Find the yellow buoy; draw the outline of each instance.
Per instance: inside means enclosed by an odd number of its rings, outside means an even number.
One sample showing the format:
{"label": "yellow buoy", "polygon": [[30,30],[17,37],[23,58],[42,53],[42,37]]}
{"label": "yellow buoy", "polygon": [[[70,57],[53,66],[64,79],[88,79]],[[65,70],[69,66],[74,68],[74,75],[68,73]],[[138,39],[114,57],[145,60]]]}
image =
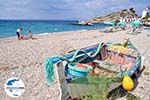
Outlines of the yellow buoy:
{"label": "yellow buoy", "polygon": [[134,86],[134,82],[133,81],[129,76],[125,76],[123,79],[122,84],[123,88],[128,91],[129,91],[133,90]]}

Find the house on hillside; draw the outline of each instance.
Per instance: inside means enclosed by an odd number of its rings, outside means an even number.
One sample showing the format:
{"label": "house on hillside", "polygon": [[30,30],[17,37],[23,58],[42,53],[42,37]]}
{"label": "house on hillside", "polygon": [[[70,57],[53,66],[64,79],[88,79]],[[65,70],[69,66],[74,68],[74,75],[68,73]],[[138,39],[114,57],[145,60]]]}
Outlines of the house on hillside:
{"label": "house on hillside", "polygon": [[150,6],[148,7],[147,8],[143,10],[142,14],[142,18],[146,17],[146,16],[150,15]]}

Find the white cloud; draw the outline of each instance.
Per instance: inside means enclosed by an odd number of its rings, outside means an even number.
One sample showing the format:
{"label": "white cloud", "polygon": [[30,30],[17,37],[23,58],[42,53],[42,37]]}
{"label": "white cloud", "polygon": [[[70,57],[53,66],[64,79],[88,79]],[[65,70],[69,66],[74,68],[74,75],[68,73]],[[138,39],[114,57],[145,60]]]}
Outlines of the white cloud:
{"label": "white cloud", "polygon": [[27,18],[32,19],[45,19],[43,18],[52,19],[60,19],[66,18],[64,19],[75,18],[80,18],[85,19],[83,18],[88,18],[92,17],[96,15],[103,15],[112,12],[112,11],[116,11],[131,7],[135,7],[138,12],[140,12],[149,2],[149,0],[138,1],[136,0],[0,0],[0,8],[1,10],[0,19],[9,18],[16,19],[20,18],[25,19]]}
{"label": "white cloud", "polygon": [[89,1],[85,3],[85,5],[86,7],[94,9],[99,8],[105,5],[105,4],[102,0],[101,2],[98,0],[91,0],[93,1]]}

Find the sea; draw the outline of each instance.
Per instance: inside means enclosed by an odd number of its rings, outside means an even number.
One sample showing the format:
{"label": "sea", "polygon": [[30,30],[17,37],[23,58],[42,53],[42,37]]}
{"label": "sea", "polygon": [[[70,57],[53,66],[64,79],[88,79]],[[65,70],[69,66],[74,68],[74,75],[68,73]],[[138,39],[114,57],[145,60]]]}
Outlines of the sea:
{"label": "sea", "polygon": [[103,24],[95,24],[92,26],[81,26],[75,25],[73,24],[78,22],[75,20],[0,20],[0,38],[2,38],[15,37],[16,35],[16,30],[21,27],[22,29],[23,27],[23,34],[26,35],[28,34],[29,30],[31,30],[34,36],[36,34],[40,35],[45,34],[49,34],[57,32],[71,31],[80,30],[89,30],[98,29],[102,29],[107,27],[107,25]]}

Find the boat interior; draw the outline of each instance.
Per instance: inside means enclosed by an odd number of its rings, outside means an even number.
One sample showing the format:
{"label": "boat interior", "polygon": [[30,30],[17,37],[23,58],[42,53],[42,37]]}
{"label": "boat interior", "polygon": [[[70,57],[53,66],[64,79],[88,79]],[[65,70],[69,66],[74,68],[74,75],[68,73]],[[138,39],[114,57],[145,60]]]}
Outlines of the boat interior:
{"label": "boat interior", "polygon": [[[136,58],[136,57],[123,53],[115,51],[113,51],[109,50],[107,46],[103,44],[102,44],[101,48],[99,52],[95,58],[91,60],[85,57],[84,55],[78,58],[78,60],[79,58],[81,62],[78,62],[80,64],[86,64],[93,67],[93,69],[96,68],[102,69],[106,69],[110,71],[118,73],[119,72],[123,71],[130,70],[135,62]],[[80,66],[82,65],[78,66],[75,67],[77,67],[84,68],[84,66]],[[93,55],[91,54],[93,53],[89,52],[90,55]],[[85,59],[83,60],[81,61],[81,59]]]}
{"label": "boat interior", "polygon": [[[100,54],[99,55],[93,62],[98,64],[98,67],[102,67],[108,69],[109,69],[115,72],[120,72],[120,70],[124,71],[125,70],[129,70],[133,65],[135,63],[136,57],[131,56],[126,54],[124,54],[120,52],[108,50],[107,46],[105,45],[103,45],[100,51]],[[111,66],[111,67],[109,66],[110,64]]]}

